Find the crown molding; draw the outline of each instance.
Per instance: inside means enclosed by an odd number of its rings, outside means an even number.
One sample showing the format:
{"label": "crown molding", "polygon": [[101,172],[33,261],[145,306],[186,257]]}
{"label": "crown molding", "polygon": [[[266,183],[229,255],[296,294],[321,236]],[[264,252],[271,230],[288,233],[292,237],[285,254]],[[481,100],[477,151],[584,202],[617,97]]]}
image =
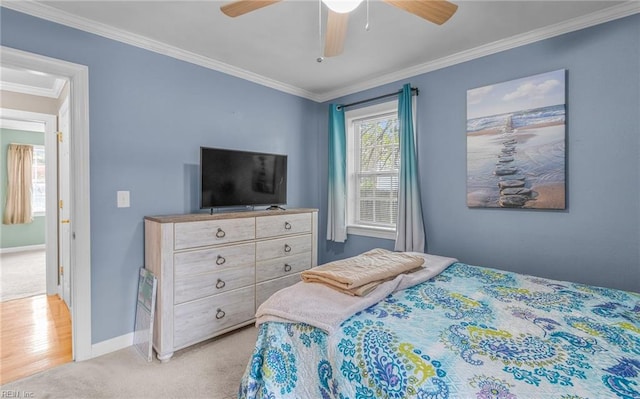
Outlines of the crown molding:
{"label": "crown molding", "polygon": [[432,61],[388,74],[326,93],[315,93],[209,58],[155,40],[65,12],[32,0],[12,1],[2,1],[2,6],[17,11],[128,44],[217,71],[290,94],[318,102],[324,102],[372,88],[454,65],[553,37],[635,14],[640,13],[640,2],[632,0],[597,12],[481,46]]}
{"label": "crown molding", "polygon": [[32,0],[26,0],[12,1],[3,1],[1,5],[6,8],[84,31],[167,56],[214,70],[268,87],[290,94],[316,101],[317,94],[308,91],[213,59],[196,54],[162,42],[154,40],[144,36],[135,34],[109,25],[74,15]]}
{"label": "crown molding", "polygon": [[353,85],[319,95],[317,101],[324,102],[369,89],[454,65],[525,45],[607,22],[635,14],[640,13],[640,1],[630,1],[610,8],[522,34],[494,42],[432,61],[388,74]]}

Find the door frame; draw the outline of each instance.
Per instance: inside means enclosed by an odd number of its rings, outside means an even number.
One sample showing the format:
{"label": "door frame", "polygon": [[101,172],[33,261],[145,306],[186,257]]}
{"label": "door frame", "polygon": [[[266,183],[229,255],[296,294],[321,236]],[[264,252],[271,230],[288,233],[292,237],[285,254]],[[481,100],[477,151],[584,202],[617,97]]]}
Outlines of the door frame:
{"label": "door frame", "polygon": [[15,68],[39,71],[68,79],[70,86],[70,115],[71,119],[70,140],[70,154],[71,228],[71,296],[73,305],[70,310],[72,321],[72,347],[74,360],[79,361],[92,358],[91,307],[91,275],[90,218],[89,123],[89,94],[88,67],[86,66],[23,51],[0,45],[0,58],[3,65]]}
{"label": "door frame", "polygon": [[[58,158],[56,167],[58,176],[57,184],[59,205],[56,212],[58,224],[57,223],[58,241],[57,264],[60,269],[67,267],[67,272],[58,270],[59,295],[69,308],[73,306],[70,290],[71,286],[70,279],[73,270],[69,261],[70,253],[71,231],[70,226],[63,225],[63,219],[70,219],[70,209],[68,206],[70,202],[70,193],[69,186],[71,170],[70,169],[70,151],[69,140],[64,138],[70,136],[70,96],[66,96],[62,103],[58,107],[57,113],[58,121],[58,133],[62,138],[56,139],[57,154]],[[61,118],[63,112],[66,113],[65,119]],[[63,122],[65,122],[65,130],[62,129]],[[67,208],[65,208],[63,202],[67,202]],[[67,156],[63,156],[63,149]],[[62,169],[65,173],[60,173]]]}
{"label": "door frame", "polygon": [[21,122],[41,122],[44,126],[44,140],[46,169],[45,170],[46,197],[45,228],[46,274],[46,291],[47,295],[54,295],[58,293],[58,221],[57,190],[57,158],[56,143],[57,119],[56,115],[4,108],[0,108],[0,117]]}

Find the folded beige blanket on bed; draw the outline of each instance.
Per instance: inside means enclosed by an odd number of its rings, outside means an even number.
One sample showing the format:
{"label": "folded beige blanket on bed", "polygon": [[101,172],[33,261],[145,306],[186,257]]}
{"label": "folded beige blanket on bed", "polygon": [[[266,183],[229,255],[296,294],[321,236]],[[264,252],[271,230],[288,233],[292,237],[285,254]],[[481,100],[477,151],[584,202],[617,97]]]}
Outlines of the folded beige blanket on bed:
{"label": "folded beige blanket on bed", "polygon": [[383,282],[391,280],[400,274],[419,270],[424,262],[424,258],[406,253],[390,251],[378,248],[366,252],[360,255],[353,257],[328,263],[318,267],[304,271],[301,275],[303,281],[309,283],[319,283],[349,295],[365,296]]}
{"label": "folded beige blanket on bed", "polygon": [[408,274],[400,274],[394,279],[381,284],[365,297],[345,295],[323,284],[309,284],[301,282],[283,289],[275,293],[256,310],[256,326],[266,322],[305,323],[324,330],[330,334],[339,328],[340,324],[354,314],[367,308],[382,300],[391,293],[416,285],[436,276],[457,260],[452,258],[414,252],[409,254],[421,257],[424,261],[423,266],[416,272]]}

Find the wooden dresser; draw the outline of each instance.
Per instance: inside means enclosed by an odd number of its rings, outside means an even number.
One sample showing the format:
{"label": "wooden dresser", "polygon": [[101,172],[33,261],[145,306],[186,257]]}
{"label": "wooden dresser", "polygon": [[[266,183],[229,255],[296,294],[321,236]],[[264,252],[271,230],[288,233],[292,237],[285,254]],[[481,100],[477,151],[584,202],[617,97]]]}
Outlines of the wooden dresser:
{"label": "wooden dresser", "polygon": [[292,209],[287,211],[277,210],[206,214],[194,214],[145,217],[145,268],[151,270],[158,279],[158,286],[153,345],[159,360],[168,361],[175,351],[253,322],[257,307],[276,291],[300,281],[300,272],[317,265],[317,209]]}

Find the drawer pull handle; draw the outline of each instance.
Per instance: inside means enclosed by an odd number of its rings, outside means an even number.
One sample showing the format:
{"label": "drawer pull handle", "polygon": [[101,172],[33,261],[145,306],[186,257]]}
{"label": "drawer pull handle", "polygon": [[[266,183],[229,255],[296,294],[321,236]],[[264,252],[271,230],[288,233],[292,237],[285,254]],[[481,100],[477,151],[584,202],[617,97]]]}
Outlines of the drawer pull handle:
{"label": "drawer pull handle", "polygon": [[224,318],[226,314],[225,313],[223,310],[218,308],[215,316],[217,320]]}
{"label": "drawer pull handle", "polygon": [[287,253],[291,252],[292,248],[287,244],[285,244],[284,247],[284,252]]}
{"label": "drawer pull handle", "polygon": [[285,264],[284,267],[284,271],[286,272],[290,272],[292,268],[291,265],[287,264]]}
{"label": "drawer pull handle", "polygon": [[221,265],[225,263],[226,262],[226,258],[222,257],[224,256],[218,255],[216,260],[216,264],[219,265]]}
{"label": "drawer pull handle", "polygon": [[217,289],[221,289],[225,287],[226,284],[224,280],[218,279],[216,285],[215,285]]}
{"label": "drawer pull handle", "polygon": [[219,227],[216,233],[216,237],[219,238],[224,238],[226,235],[225,231],[220,228]]}
{"label": "drawer pull handle", "polygon": [[292,226],[289,222],[285,222],[284,226],[285,230],[289,230],[293,227]]}

